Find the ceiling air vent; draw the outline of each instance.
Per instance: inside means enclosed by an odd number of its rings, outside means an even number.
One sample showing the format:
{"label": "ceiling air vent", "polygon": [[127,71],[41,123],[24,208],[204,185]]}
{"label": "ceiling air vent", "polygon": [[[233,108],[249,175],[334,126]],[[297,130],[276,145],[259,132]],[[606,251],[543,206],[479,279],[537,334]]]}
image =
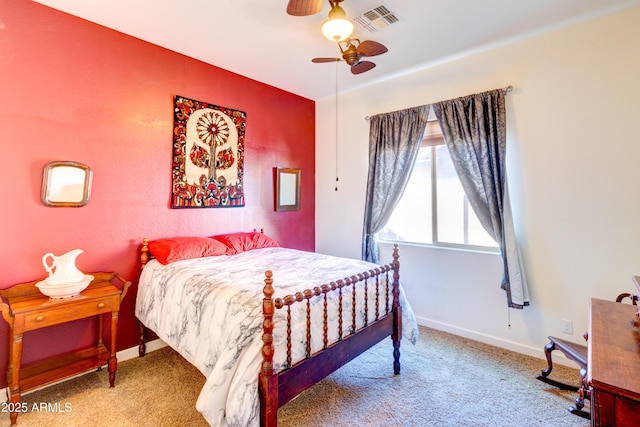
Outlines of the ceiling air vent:
{"label": "ceiling air vent", "polygon": [[399,21],[398,16],[384,5],[380,5],[378,6],[363,12],[354,19],[362,27],[372,33],[379,31]]}

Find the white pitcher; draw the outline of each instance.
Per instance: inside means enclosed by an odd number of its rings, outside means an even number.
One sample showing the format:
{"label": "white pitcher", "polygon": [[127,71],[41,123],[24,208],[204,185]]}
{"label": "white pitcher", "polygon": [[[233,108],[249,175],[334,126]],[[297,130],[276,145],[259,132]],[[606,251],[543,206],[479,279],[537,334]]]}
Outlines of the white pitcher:
{"label": "white pitcher", "polygon": [[[48,253],[43,256],[42,261],[46,271],[48,272],[49,276],[46,280],[47,284],[51,285],[62,284],[70,284],[80,282],[84,278],[84,274],[80,271],[78,269],[75,264],[76,257],[84,251],[80,249],[74,249],[67,253],[59,256],[56,256],[51,253]],[[52,260],[51,265],[47,262],[50,257]]]}

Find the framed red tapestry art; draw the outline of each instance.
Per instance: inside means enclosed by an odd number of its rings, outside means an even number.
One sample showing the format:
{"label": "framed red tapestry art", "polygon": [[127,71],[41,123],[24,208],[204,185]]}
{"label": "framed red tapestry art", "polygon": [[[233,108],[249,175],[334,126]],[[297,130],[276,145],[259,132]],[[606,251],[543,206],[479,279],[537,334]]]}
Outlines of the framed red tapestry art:
{"label": "framed red tapestry art", "polygon": [[172,208],[207,207],[235,207],[244,206],[243,178],[244,170],[244,144],[246,117],[244,112],[197,101],[175,95],[174,109],[173,161],[172,168]]}

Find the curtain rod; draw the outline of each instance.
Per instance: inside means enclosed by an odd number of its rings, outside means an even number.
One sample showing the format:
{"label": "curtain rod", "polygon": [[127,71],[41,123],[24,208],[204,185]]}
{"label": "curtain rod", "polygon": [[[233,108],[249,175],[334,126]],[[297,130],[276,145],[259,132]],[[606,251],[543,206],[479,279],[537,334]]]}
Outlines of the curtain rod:
{"label": "curtain rod", "polygon": [[[505,86],[507,87],[502,88],[503,92],[506,94],[512,91],[513,90],[513,86],[511,85]],[[365,116],[365,120],[370,120],[371,116]]]}

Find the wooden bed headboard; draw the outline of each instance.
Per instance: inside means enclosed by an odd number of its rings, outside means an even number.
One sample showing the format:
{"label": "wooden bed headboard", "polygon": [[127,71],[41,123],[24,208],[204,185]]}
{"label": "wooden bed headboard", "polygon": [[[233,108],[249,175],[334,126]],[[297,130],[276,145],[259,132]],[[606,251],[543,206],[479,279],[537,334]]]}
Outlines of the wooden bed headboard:
{"label": "wooden bed headboard", "polygon": [[[149,243],[148,238],[144,237],[142,241],[142,245],[140,251],[141,270],[143,270],[147,263],[156,257],[150,252],[148,245]],[[260,228],[259,232],[264,234],[264,229]],[[258,232],[258,229],[253,229],[253,232]]]}

